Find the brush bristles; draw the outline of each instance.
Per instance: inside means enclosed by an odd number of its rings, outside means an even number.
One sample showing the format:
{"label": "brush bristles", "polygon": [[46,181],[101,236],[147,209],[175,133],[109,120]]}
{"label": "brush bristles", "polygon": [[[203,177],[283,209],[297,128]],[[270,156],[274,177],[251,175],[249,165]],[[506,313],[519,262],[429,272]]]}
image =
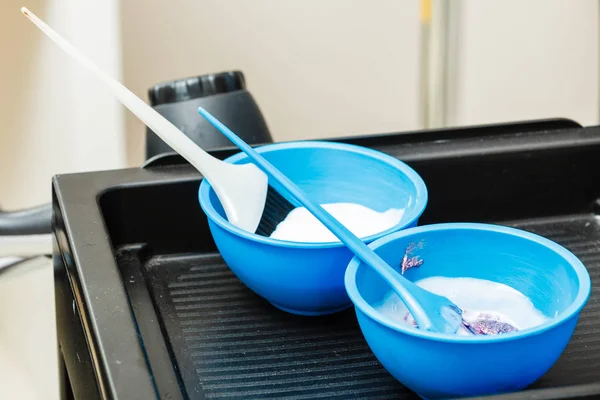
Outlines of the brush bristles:
{"label": "brush bristles", "polygon": [[265,206],[261,220],[255,234],[268,237],[273,233],[279,223],[287,217],[287,215],[296,207],[269,185]]}

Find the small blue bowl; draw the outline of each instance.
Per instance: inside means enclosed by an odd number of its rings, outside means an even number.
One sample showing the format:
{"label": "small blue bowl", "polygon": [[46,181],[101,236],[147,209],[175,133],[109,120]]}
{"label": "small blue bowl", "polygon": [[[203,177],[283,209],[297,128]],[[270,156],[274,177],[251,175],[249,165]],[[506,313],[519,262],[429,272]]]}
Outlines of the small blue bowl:
{"label": "small blue bowl", "polygon": [[[348,308],[352,304],[344,288],[344,272],[353,254],[340,242],[318,243],[287,242],[254,234],[238,228],[229,223],[218,199],[208,180],[202,180],[199,191],[199,201],[208,219],[210,229],[217,247],[228,266],[244,284],[278,308],[291,313],[303,315],[320,315],[333,313]],[[397,159],[380,152],[357,146],[330,142],[304,141],[267,145],[255,149],[285,174],[315,201],[320,203],[353,202],[381,212],[391,208],[406,208],[403,217],[397,225],[387,230],[363,239],[367,243],[393,232],[411,226],[415,226],[427,203],[427,192],[424,182],[415,171]],[[251,162],[243,152],[224,160],[236,164],[245,164]],[[293,204],[297,203],[288,197]]]}
{"label": "small blue bowl", "polygon": [[423,242],[423,248],[417,252],[425,262],[419,267],[406,271],[405,275],[409,280],[416,281],[432,276],[480,278],[505,284],[525,294],[542,313],[553,318],[543,325],[513,333],[494,336],[459,336],[422,331],[395,321],[377,311],[374,307],[391,289],[370,267],[355,258],[351,261],[345,275],[345,282],[348,293],[354,304],[361,329],[372,351],[384,366],[396,379],[421,396],[428,399],[486,395],[522,390],[542,376],[558,359],[571,337],[581,310],[586,303],[591,291],[590,277],[584,265],[570,252],[556,243],[536,235],[515,229],[491,225],[466,223],[423,226],[395,233],[371,243],[370,247],[392,266],[399,265],[409,243]]}

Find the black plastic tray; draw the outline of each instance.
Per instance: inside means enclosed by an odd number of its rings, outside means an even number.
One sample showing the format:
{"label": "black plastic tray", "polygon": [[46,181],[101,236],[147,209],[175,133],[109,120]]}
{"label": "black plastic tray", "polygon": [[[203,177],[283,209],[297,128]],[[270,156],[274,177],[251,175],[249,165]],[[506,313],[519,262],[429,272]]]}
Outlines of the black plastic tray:
{"label": "black plastic tray", "polygon": [[[379,364],[365,343],[352,311],[316,318],[294,316],[277,310],[242,285],[226,267],[216,250],[197,200],[198,175],[185,164],[138,170],[129,170],[58,177],[54,182],[57,268],[57,300],[59,320],[59,339],[68,372],[82,380],[72,384],[77,398],[102,393],[112,398],[219,399],[412,399],[417,397],[397,382]],[[429,188],[430,202],[421,224],[454,221],[496,222],[529,230],[558,241],[579,256],[592,275],[593,291],[570,344],[557,364],[527,391],[491,397],[507,399],[578,398],[600,395],[600,220],[597,215],[600,209],[600,128],[580,128],[567,121],[533,123],[349,139],[343,140],[378,149],[409,162],[421,175]],[[231,151],[223,151],[216,154],[225,158]]]}

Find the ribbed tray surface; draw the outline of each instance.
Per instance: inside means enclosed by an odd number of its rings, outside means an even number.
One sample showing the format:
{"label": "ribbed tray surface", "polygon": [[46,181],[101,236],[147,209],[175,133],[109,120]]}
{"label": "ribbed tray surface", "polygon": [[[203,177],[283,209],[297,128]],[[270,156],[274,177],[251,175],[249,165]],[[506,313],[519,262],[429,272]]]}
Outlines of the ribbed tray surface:
{"label": "ribbed tray surface", "polygon": [[[146,266],[146,274],[152,284],[155,301],[188,393],[196,392],[191,388],[201,388],[205,398],[216,399],[388,399],[414,399],[419,398],[398,383],[386,372],[371,353],[357,325],[353,310],[326,317],[312,318],[293,316],[275,309],[240,283],[217,254],[193,256],[161,256],[153,258]],[[554,367],[532,387],[545,388],[599,382],[600,375],[600,298],[597,294],[600,275],[600,226],[593,216],[579,216],[571,218],[516,223],[511,225],[535,232],[557,241],[578,255],[590,272],[593,284],[592,297],[581,315],[577,329],[566,351]]]}

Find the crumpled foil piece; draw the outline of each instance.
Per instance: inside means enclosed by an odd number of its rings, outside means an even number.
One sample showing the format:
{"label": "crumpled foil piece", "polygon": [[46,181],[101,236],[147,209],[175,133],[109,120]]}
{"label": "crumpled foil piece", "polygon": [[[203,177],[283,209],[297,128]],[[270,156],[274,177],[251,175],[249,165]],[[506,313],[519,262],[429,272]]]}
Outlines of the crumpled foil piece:
{"label": "crumpled foil piece", "polygon": [[[465,329],[475,335],[495,335],[509,333],[517,331],[518,329],[506,322],[501,321],[498,317],[485,313],[479,313],[469,321],[463,319],[462,324]],[[410,313],[407,311],[403,318],[404,322],[414,327],[417,327],[416,322]]]}
{"label": "crumpled foil piece", "polygon": [[[479,313],[473,318],[469,318],[469,321],[465,320],[463,315],[462,326],[469,332],[475,335],[495,335],[514,332],[518,329],[506,322],[501,321],[499,317],[486,313]],[[422,241],[416,244],[414,242],[409,244],[401,261],[401,273],[403,274],[411,268],[420,267],[425,261],[419,256],[412,256],[413,252],[418,249],[422,249],[424,243]],[[409,325],[417,327],[416,321],[408,311],[403,317],[403,321]]]}
{"label": "crumpled foil piece", "polygon": [[514,332],[518,330],[508,323],[502,321],[497,317],[484,313],[480,313],[473,321],[469,322],[463,320],[463,326],[472,333],[476,335],[495,335]]}
{"label": "crumpled foil piece", "polygon": [[404,274],[408,269],[421,266],[425,261],[418,256],[410,256],[414,251],[423,247],[423,242],[417,244],[413,243],[410,243],[409,246],[405,249],[405,253],[402,260],[401,265],[401,273]]}

